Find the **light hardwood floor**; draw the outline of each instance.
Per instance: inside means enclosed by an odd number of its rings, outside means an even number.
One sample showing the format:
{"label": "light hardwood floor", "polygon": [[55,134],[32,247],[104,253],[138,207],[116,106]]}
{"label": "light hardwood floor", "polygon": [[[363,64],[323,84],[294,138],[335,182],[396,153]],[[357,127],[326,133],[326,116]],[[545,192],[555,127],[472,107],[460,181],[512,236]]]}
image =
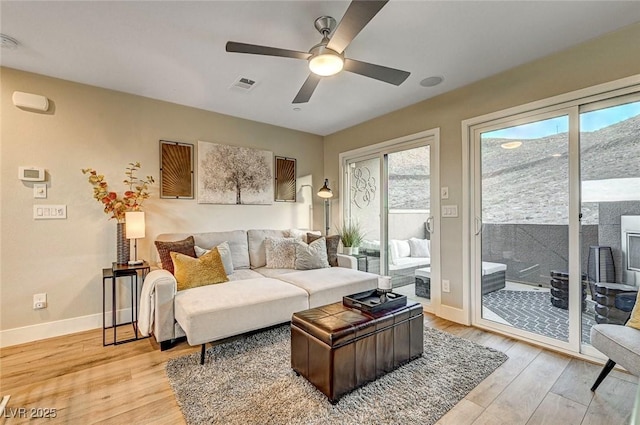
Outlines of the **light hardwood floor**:
{"label": "light hardwood floor", "polygon": [[[24,407],[29,415],[31,408],[56,409],[56,418],[48,420],[40,419],[35,423],[108,424],[179,424],[185,423],[167,380],[164,369],[167,359],[200,350],[183,343],[162,353],[151,338],[112,347],[103,347],[101,329],[0,349],[0,396],[11,395],[4,417],[0,417],[0,423],[15,424],[29,421],[25,419],[7,418],[14,409]],[[509,359],[442,418],[438,424],[492,424],[559,424],[563,425],[628,424],[637,386],[637,378],[616,370],[603,382],[595,395],[589,389],[600,370],[599,366],[471,327],[466,327],[425,314],[425,324],[506,352]]]}

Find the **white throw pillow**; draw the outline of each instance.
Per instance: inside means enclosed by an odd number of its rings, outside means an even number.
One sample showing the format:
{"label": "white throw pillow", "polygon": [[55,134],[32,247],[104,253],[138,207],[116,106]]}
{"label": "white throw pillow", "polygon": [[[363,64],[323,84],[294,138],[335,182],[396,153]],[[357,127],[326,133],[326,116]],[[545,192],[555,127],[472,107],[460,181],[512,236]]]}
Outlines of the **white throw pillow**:
{"label": "white throw pillow", "polygon": [[402,258],[411,257],[411,250],[408,240],[391,240],[391,249],[392,259],[395,260]]}
{"label": "white throw pillow", "polygon": [[[234,270],[232,259],[231,252],[229,244],[225,241],[217,246],[226,274],[229,275],[233,274]],[[198,258],[210,251],[209,249],[202,248],[198,246],[194,246],[195,253],[197,258]]]}
{"label": "white throw pillow", "polygon": [[409,241],[410,249],[411,253],[411,257],[430,257],[430,240],[426,239],[411,238]]}
{"label": "white throw pillow", "polygon": [[295,269],[300,270],[309,270],[313,269],[326,268],[330,267],[328,260],[328,256],[326,246],[326,239],[323,237],[315,240],[309,244],[301,241],[297,241],[295,247],[296,256],[295,259]]}
{"label": "white throw pillow", "polygon": [[289,269],[295,269],[296,247],[296,243],[297,239],[293,238],[283,238],[265,237],[266,263],[266,268]]}

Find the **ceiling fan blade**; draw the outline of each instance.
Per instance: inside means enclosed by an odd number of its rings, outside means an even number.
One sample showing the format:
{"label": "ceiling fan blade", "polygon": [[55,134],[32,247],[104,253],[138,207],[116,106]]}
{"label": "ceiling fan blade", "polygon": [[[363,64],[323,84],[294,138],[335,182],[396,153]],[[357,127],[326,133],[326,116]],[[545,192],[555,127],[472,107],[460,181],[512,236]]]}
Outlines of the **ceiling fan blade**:
{"label": "ceiling fan blade", "polygon": [[301,59],[307,60],[311,55],[310,53],[277,48],[236,42],[229,41],[226,45],[226,51],[229,52],[253,54]]}
{"label": "ceiling fan blade", "polygon": [[344,63],[344,70],[371,78],[392,84],[398,86],[404,82],[409,77],[410,72],[373,64],[345,58]]}
{"label": "ceiling fan blade", "polygon": [[351,42],[358,34],[382,8],[389,0],[376,1],[362,0],[354,0],[349,6],[342,19],[336,29],[327,46],[327,48],[331,49],[341,54]]}
{"label": "ceiling fan blade", "polygon": [[292,103],[296,104],[301,103],[305,103],[309,101],[321,78],[321,77],[315,74],[311,73],[306,80],[303,85],[294,99]]}

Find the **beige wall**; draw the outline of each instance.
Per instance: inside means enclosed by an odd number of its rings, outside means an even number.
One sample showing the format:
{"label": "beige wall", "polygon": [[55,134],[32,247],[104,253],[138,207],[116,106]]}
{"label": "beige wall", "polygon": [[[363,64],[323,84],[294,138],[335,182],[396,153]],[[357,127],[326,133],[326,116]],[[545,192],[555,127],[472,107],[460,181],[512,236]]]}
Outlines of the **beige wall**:
{"label": "beige wall", "polygon": [[[462,205],[462,168],[461,121],[467,119],[549,97],[640,73],[640,23],[559,53],[513,69],[462,88],[388,114],[342,131],[325,137],[325,175],[337,186],[339,167],[339,153],[434,128],[440,127],[440,186],[449,186],[449,199],[446,203]],[[462,308],[462,218],[447,218],[442,220],[441,240],[442,278],[451,281],[451,292],[442,294],[442,304],[458,308]],[[338,206],[334,204],[333,216],[338,216]],[[417,86],[415,90],[428,90]]]}
{"label": "beige wall", "polygon": [[[0,254],[0,331],[102,313],[101,270],[115,259],[115,223],[104,214],[99,203],[92,198],[92,188],[80,170],[91,166],[105,175],[111,187],[122,194],[125,165],[135,160],[142,163],[141,176],[152,174],[159,181],[159,139],[197,144],[199,140],[268,149],[275,154],[297,158],[298,175],[318,189],[322,182],[323,139],[318,136],[145,98],[9,69],[1,68],[0,191],[1,215]],[[149,258],[154,237],[158,233],[260,228],[308,227],[310,218],[309,200],[312,196],[309,188],[301,190],[306,203],[275,203],[270,206],[203,205],[194,200],[162,200],[158,198],[159,187],[158,182],[151,188],[152,196],[146,203],[147,237],[138,244],[139,257]],[[17,174],[20,165],[42,166],[47,170],[48,199],[33,199],[32,183],[18,181]],[[15,90],[44,95],[51,100],[52,105],[48,113],[27,112],[12,105],[11,96]],[[32,215],[33,204],[67,204],[67,220],[33,220]],[[32,310],[32,295],[40,292],[48,293],[48,309]],[[313,214],[318,228],[322,227],[322,203],[318,201]]]}

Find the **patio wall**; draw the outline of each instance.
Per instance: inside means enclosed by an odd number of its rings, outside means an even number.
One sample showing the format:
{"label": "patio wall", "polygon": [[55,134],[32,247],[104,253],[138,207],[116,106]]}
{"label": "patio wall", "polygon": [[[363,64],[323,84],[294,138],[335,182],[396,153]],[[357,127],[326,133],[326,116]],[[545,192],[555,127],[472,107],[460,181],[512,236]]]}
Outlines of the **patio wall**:
{"label": "patio wall", "polygon": [[[550,271],[554,270],[561,271],[568,271],[568,225],[530,224],[492,224],[486,223],[483,230],[482,239],[483,261],[507,264],[506,280],[549,287],[550,277]],[[598,244],[598,225],[584,225],[582,229],[581,249],[582,253],[582,269],[586,271],[589,246]]]}

